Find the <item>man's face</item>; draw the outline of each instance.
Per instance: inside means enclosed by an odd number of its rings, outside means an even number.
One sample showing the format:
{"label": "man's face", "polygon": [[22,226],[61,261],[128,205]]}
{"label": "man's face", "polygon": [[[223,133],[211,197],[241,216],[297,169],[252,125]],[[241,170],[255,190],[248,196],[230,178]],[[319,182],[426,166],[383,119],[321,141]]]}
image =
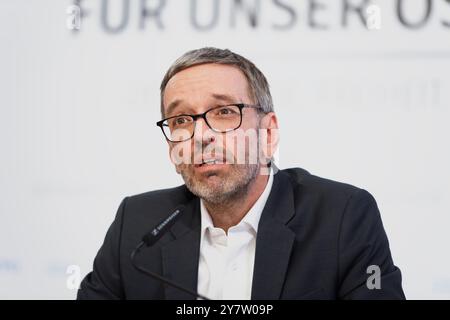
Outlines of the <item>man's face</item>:
{"label": "man's face", "polygon": [[[258,147],[258,129],[268,121],[261,121],[263,117],[258,114],[258,110],[254,108],[242,108],[242,122],[239,128],[239,133],[251,133],[247,136],[256,137],[255,143],[242,143],[244,138],[235,131],[220,133],[211,131],[203,119],[196,119],[196,128],[192,139],[177,143],[169,142],[169,150],[172,160],[175,164],[177,172],[181,174],[187,186],[191,192],[211,203],[218,203],[231,199],[247,190],[259,173],[260,166],[259,161],[260,151]],[[165,114],[165,118],[182,114],[200,114],[213,107],[235,103],[254,104],[249,94],[247,79],[239,69],[233,66],[217,64],[203,64],[186,69],[174,75],[167,84],[163,98]],[[178,155],[183,154],[184,161],[174,161],[174,154]],[[256,154],[258,158],[256,161],[249,161],[250,154]],[[218,160],[216,164],[203,163],[212,159]]]}

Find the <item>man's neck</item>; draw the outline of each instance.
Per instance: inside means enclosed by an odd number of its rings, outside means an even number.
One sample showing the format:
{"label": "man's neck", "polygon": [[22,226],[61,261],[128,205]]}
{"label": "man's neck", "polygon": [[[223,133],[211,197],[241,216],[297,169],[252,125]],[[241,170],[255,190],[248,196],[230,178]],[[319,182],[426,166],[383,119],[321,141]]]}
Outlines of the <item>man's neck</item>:
{"label": "man's neck", "polygon": [[248,187],[247,192],[243,192],[236,197],[224,203],[216,204],[204,201],[205,207],[210,215],[215,227],[222,228],[227,233],[229,228],[238,224],[252,207],[262,194],[268,182],[268,175],[264,175],[258,174],[254,181],[252,181]]}

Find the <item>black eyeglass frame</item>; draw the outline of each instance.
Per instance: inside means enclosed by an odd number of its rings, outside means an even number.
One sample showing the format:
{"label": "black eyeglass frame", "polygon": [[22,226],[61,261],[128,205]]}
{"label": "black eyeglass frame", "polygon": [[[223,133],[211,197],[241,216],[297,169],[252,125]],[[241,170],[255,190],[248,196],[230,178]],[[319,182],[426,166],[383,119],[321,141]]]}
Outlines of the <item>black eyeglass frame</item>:
{"label": "black eyeglass frame", "polygon": [[[242,110],[244,108],[254,108],[258,111],[262,111],[259,105],[255,105],[242,103],[236,103],[232,104],[222,105],[211,108],[200,114],[190,115],[192,114],[182,114],[166,118],[155,123],[161,130],[163,134],[167,141],[174,142],[174,143],[188,141],[194,136],[195,132],[195,128],[197,119],[202,118],[205,122],[209,128],[215,132],[222,133],[233,131],[237,129],[241,126],[243,117]],[[240,116],[240,122],[235,128],[224,131],[219,130],[212,128],[207,119],[206,116],[207,113],[213,110],[225,107],[229,107],[230,106],[235,106],[239,108]],[[164,122],[174,118],[180,117],[181,116],[188,116],[193,118],[194,128],[190,137],[183,140],[171,141],[167,136],[163,128]]]}

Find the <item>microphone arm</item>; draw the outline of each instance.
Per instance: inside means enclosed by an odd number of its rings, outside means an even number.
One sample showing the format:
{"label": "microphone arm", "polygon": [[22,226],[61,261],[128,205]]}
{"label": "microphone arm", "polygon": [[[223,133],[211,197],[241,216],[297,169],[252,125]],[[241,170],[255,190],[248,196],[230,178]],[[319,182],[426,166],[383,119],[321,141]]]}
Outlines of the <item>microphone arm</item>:
{"label": "microphone arm", "polygon": [[205,300],[211,300],[200,294],[189,289],[187,289],[156,273],[146,269],[137,264],[135,260],[136,257],[144,245],[151,246],[158,241],[164,232],[168,230],[169,226],[173,225],[177,216],[183,210],[182,206],[173,213],[156,227],[149,233],[144,236],[143,239],[136,247],[132,252],[130,256],[133,267],[139,271],[167,285],[189,294],[192,296]]}

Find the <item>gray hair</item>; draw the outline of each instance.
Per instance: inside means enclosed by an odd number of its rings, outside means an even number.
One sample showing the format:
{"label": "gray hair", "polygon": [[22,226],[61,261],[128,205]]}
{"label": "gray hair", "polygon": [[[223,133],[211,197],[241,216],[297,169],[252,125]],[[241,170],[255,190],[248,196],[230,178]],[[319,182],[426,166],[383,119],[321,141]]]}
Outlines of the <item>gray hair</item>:
{"label": "gray hair", "polygon": [[176,73],[193,66],[210,63],[222,64],[235,66],[241,70],[247,79],[249,86],[250,96],[256,104],[260,106],[264,113],[274,112],[272,99],[269,88],[269,85],[264,75],[252,62],[242,56],[227,49],[220,49],[212,47],[205,47],[202,48],[186,52],[172,64],[166,73],[163,79],[160,87],[161,93],[161,114],[164,119],[164,107],[163,98],[165,89],[168,82]]}

